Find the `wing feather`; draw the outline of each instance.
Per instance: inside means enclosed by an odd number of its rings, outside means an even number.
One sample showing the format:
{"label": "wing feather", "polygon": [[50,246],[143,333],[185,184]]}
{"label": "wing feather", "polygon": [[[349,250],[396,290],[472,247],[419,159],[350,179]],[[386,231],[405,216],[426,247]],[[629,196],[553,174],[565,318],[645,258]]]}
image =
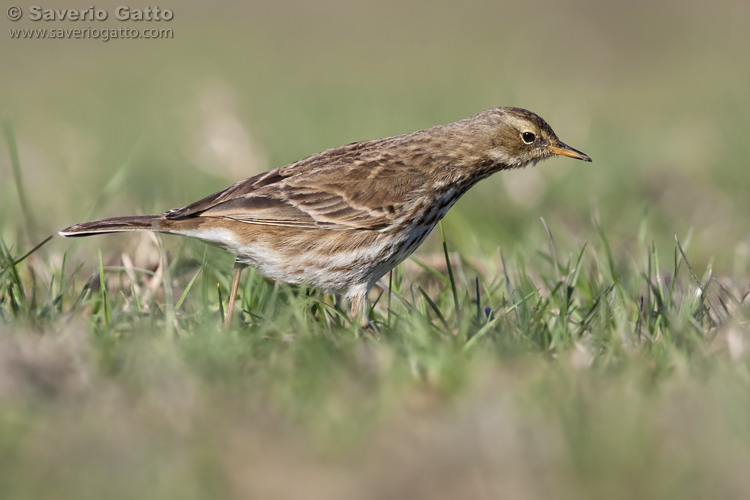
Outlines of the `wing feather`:
{"label": "wing feather", "polygon": [[[379,141],[369,141],[365,143],[357,143],[326,151],[291,164],[247,179],[185,207],[168,211],[165,216],[170,219],[180,219],[194,217],[222,217],[246,223],[300,228],[351,229],[377,230],[387,227],[417,195],[424,187],[426,179],[418,170],[408,169],[405,164],[384,153]],[[376,146],[377,152],[369,151]]]}

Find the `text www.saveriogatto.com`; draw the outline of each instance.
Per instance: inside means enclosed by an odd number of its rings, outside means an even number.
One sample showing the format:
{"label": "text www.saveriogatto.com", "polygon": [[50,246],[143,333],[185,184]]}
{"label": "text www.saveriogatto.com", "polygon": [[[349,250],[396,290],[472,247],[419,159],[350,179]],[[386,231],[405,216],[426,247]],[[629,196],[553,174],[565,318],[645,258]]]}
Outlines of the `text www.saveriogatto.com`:
{"label": "text www.saveriogatto.com", "polygon": [[[25,17],[23,8],[14,5],[7,9],[7,17],[12,21],[19,21],[23,19],[36,23],[66,22],[71,23],[83,21],[94,23],[106,21],[147,23],[171,21],[174,17],[173,11],[157,7],[133,8],[126,6],[118,6],[112,12],[91,6],[85,9],[49,9],[33,5],[26,8]],[[120,26],[114,27],[89,25],[84,27],[78,27],[69,24],[64,27],[27,27],[9,28],[9,34],[11,39],[92,39],[106,42],[119,39],[174,39],[174,31],[170,28]]]}

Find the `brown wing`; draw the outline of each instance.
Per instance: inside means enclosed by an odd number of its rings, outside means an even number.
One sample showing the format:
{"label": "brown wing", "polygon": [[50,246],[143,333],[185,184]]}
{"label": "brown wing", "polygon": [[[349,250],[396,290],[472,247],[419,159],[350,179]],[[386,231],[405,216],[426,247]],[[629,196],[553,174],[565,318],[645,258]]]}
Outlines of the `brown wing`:
{"label": "brown wing", "polygon": [[305,228],[358,229],[378,230],[387,227],[415,197],[425,184],[424,175],[396,160],[388,151],[383,140],[353,144],[321,153],[284,167],[249,178],[181,209],[171,210],[165,214],[168,219],[179,219],[189,217],[223,217],[247,223]]}
{"label": "brown wing", "polygon": [[172,209],[163,214],[169,219],[180,219],[197,216],[217,205],[252,192],[258,188],[266,185],[273,184],[284,179],[280,174],[280,169],[262,173],[234,184],[224,189],[186,206],[178,209]]}

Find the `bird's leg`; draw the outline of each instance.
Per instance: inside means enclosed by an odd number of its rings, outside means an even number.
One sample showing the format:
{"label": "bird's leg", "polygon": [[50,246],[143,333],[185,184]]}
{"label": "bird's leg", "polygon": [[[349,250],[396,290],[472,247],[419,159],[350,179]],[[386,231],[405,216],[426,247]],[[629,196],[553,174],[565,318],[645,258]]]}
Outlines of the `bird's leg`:
{"label": "bird's leg", "polygon": [[344,304],[346,304],[344,296],[338,293],[333,295],[335,300],[334,302],[335,308],[339,311],[343,311],[342,306]]}
{"label": "bird's leg", "polygon": [[246,265],[235,259],[232,284],[225,319],[225,325],[229,325],[232,320],[234,307],[238,291],[240,279],[242,271]]}
{"label": "bird's leg", "polygon": [[366,296],[360,296],[358,295],[351,298],[351,305],[350,316],[352,319],[359,318],[360,327],[374,338],[378,339],[377,333],[369,318],[369,311],[368,300]]}

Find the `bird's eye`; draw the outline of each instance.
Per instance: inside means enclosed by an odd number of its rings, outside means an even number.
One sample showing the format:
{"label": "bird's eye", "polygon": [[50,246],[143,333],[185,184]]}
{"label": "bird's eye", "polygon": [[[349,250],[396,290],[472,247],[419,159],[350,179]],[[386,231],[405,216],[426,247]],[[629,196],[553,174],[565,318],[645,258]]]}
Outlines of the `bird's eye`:
{"label": "bird's eye", "polygon": [[524,143],[529,144],[533,143],[535,141],[536,137],[534,133],[530,132],[526,132],[522,133],[522,139]]}

